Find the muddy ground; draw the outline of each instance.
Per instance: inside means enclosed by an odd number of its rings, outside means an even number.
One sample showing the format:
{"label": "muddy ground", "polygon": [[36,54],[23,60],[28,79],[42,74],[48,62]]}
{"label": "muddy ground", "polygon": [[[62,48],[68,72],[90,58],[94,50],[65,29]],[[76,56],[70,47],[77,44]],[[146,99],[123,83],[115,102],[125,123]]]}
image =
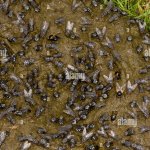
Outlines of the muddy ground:
{"label": "muddy ground", "polygon": [[[63,52],[64,57],[59,59],[67,66],[67,64],[74,65],[73,58],[70,56],[72,47],[78,45],[85,45],[84,42],[93,41],[97,44],[94,49],[92,49],[96,59],[94,70],[100,70],[100,80],[105,83],[103,76],[103,74],[108,75],[110,71],[107,66],[107,62],[112,58],[110,49],[102,46],[102,45],[98,39],[92,39],[91,34],[98,26],[101,30],[105,25],[107,29],[106,35],[113,41],[116,52],[120,53],[122,60],[114,68],[113,72],[120,70],[122,76],[119,82],[121,84],[126,83],[126,74],[129,74],[131,83],[133,83],[136,79],[148,76],[150,74],[138,74],[139,70],[149,64],[149,61],[146,62],[143,57],[143,52],[139,54],[136,51],[136,47],[141,44],[142,38],[137,25],[128,25],[127,22],[129,18],[126,16],[122,16],[116,21],[109,23],[108,19],[113,13],[101,19],[100,15],[103,10],[99,5],[96,7],[90,5],[92,4],[88,1],[84,4],[90,7],[92,11],[91,13],[86,13],[82,10],[85,6],[83,4],[72,13],[70,0],[46,0],[42,1],[38,0],[41,9],[39,13],[37,13],[32,9],[26,12],[25,21],[29,20],[29,18],[34,18],[35,26],[32,35],[39,32],[43,21],[47,21],[50,22],[50,26],[46,36],[58,34],[60,36],[59,47],[59,52]],[[20,144],[17,139],[20,134],[26,135],[31,134],[38,137],[37,130],[38,127],[45,127],[49,133],[55,133],[59,127],[59,125],[50,122],[49,119],[53,116],[65,116],[65,124],[67,124],[71,118],[71,117],[62,112],[64,108],[68,98],[71,93],[68,85],[57,83],[57,88],[53,89],[47,88],[45,85],[47,81],[47,73],[52,72],[56,74],[63,72],[63,68],[61,69],[56,68],[52,63],[46,64],[41,57],[47,55],[47,49],[43,49],[43,51],[39,53],[34,50],[35,42],[31,42],[29,45],[29,49],[26,50],[26,57],[32,57],[36,59],[36,62],[32,65],[28,67],[23,67],[23,58],[17,58],[17,63],[8,65],[11,71],[24,79],[27,74],[29,73],[32,68],[38,67],[40,71],[40,76],[36,79],[39,81],[40,87],[45,89],[49,97],[47,102],[41,101],[39,96],[33,95],[36,102],[36,106],[31,106],[32,110],[30,113],[22,117],[14,117],[16,121],[15,125],[10,124],[6,118],[0,119],[0,130],[6,130],[10,132],[10,134],[0,148],[2,150],[15,150],[19,149],[21,144]],[[98,119],[103,112],[107,112],[111,114],[112,111],[117,111],[118,115],[116,120],[111,124],[112,129],[120,136],[126,139],[130,139],[145,146],[150,146],[150,133],[132,135],[131,137],[124,137],[124,131],[130,126],[117,126],[117,119],[127,115],[126,112],[130,110],[129,103],[131,100],[135,100],[141,104],[143,95],[150,96],[149,92],[140,93],[137,87],[133,93],[127,95],[126,91],[120,99],[116,97],[115,87],[109,92],[109,97],[106,101],[106,107],[101,109],[94,110],[89,114],[87,119],[78,123],[83,124],[94,123],[95,125],[94,131],[96,131],[100,126]],[[6,16],[4,12],[0,11],[0,40],[2,41],[11,35],[18,37],[21,35],[18,26],[13,24],[11,19]],[[76,32],[78,33],[80,38],[76,40],[73,40],[65,37],[65,25],[69,20],[75,23]],[[90,143],[100,145],[105,142],[104,138],[100,137],[95,141],[88,141],[84,143],[78,142],[76,147],[71,150],[82,150]],[[145,125],[150,125],[150,118],[146,119],[140,111],[139,113],[136,130],[138,126]],[[20,43],[21,39],[20,39],[15,43],[10,43],[11,52],[15,53],[23,49]],[[81,31],[82,23],[81,17],[86,16],[90,21],[92,25],[87,25],[87,30],[83,32]],[[38,105],[44,105],[46,109],[39,118],[35,118],[35,111]],[[16,2],[10,6],[15,13],[23,10],[20,2]],[[18,103],[17,108],[26,105],[23,96],[14,98]],[[55,140],[50,143],[50,150],[55,150],[60,144],[60,140]],[[55,19],[59,17],[65,17],[65,24],[59,26],[55,24]],[[3,92],[0,90],[0,101],[4,102],[8,105],[11,103],[12,99],[7,99],[3,98]],[[100,49],[105,48],[108,52],[110,56],[102,57],[100,55]],[[121,35],[121,42],[117,44],[114,40],[114,36],[117,32]],[[75,56],[84,57],[88,49],[84,46],[84,49]],[[53,91],[55,91],[58,90],[61,94],[57,101],[52,95]],[[44,150],[45,148],[32,144],[31,149],[34,150]],[[80,142],[81,139],[81,134],[77,133],[74,128],[71,133],[75,135]],[[118,141],[115,141],[114,144],[124,150],[129,149],[122,146]],[[47,42],[46,37],[38,42],[43,45]],[[133,35],[133,42],[127,41],[129,35]],[[9,73],[4,76],[0,76],[0,78],[9,78]],[[79,100],[78,103],[83,104],[89,101],[88,99],[83,102]],[[8,86],[13,87],[14,83],[10,81]],[[143,45],[144,49],[148,49],[148,45]],[[18,85],[20,89],[24,88],[20,85]],[[68,150],[72,148],[67,147]],[[24,124],[21,124],[22,120]],[[104,147],[99,149],[105,149]]]}

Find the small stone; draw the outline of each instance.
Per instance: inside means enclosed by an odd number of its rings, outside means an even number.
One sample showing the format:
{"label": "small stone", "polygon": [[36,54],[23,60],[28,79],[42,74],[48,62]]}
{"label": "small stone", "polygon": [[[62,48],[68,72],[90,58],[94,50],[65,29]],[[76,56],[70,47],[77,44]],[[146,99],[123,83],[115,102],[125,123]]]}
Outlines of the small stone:
{"label": "small stone", "polygon": [[128,36],[127,39],[128,41],[132,41],[133,39],[133,37],[132,36]]}

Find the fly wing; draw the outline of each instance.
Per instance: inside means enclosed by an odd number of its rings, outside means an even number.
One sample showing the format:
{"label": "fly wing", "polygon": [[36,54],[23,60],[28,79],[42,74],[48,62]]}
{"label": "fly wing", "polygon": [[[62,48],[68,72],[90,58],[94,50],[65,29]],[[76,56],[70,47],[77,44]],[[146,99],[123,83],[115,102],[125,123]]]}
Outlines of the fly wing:
{"label": "fly wing", "polygon": [[102,33],[99,28],[96,28],[96,32],[100,40],[101,38],[102,40]]}
{"label": "fly wing", "polygon": [[84,127],[82,135],[82,141],[84,142],[88,140],[93,134],[93,132],[87,133],[86,128]]}
{"label": "fly wing", "polygon": [[103,37],[106,33],[106,29],[107,31],[106,26],[104,26],[102,30]]}
{"label": "fly wing", "polygon": [[113,80],[113,76],[111,71],[109,75],[109,80]]}
{"label": "fly wing", "polygon": [[117,82],[116,84],[116,90],[117,92],[122,90],[121,89],[121,88],[119,84]]}
{"label": "fly wing", "polygon": [[85,137],[87,133],[85,126],[82,133],[83,138],[84,137]]}
{"label": "fly wing", "polygon": [[138,84],[137,83],[133,85],[132,86],[132,90],[136,90],[134,89],[136,88]]}
{"label": "fly wing", "polygon": [[30,97],[32,94],[32,89],[30,89],[28,93]]}
{"label": "fly wing", "polygon": [[63,111],[65,113],[74,117],[75,115],[74,111],[68,106],[66,106],[67,109]]}
{"label": "fly wing", "polygon": [[108,82],[109,78],[108,76],[104,75],[103,74],[104,79]]}
{"label": "fly wing", "polygon": [[72,31],[73,29],[74,23],[69,21],[67,23],[67,27],[65,28],[69,31]]}
{"label": "fly wing", "polygon": [[125,91],[126,85],[125,83],[121,88],[121,92],[123,93]]}
{"label": "fly wing", "polygon": [[73,0],[72,5],[73,6],[75,6],[76,2],[76,0]]}
{"label": "fly wing", "polygon": [[107,43],[111,43],[110,39],[107,37],[106,36],[106,41]]}
{"label": "fly wing", "polygon": [[132,85],[131,87],[131,82],[129,80],[127,83],[127,88],[130,89],[131,89]]}
{"label": "fly wing", "polygon": [[81,1],[77,3],[77,1],[75,0],[73,0],[72,5],[72,9],[73,11],[79,7],[82,3]]}
{"label": "fly wing", "polygon": [[28,93],[24,88],[24,96],[27,97],[28,97]]}
{"label": "fly wing", "polygon": [[143,102],[143,109],[146,110],[147,110],[147,103]]}

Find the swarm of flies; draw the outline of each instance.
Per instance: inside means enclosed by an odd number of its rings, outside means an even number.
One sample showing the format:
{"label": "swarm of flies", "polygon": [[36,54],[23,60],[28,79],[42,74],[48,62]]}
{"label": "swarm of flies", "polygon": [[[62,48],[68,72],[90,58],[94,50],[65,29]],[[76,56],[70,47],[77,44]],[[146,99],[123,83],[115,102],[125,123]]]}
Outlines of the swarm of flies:
{"label": "swarm of flies", "polygon": [[[114,35],[110,34],[109,25],[113,25],[121,20],[127,13],[121,10],[110,0],[102,10],[98,8],[103,4],[98,0],[91,0],[87,2],[85,0],[59,1],[58,0],[50,2],[33,0],[1,0],[0,5],[0,14],[6,18],[5,21],[0,22],[0,115],[0,121],[5,123],[0,124],[0,149],[17,149],[23,150],[34,149],[67,150],[74,149],[97,150],[105,149],[108,150],[122,150],[126,149],[141,150],[150,150],[150,145],[144,143],[147,139],[143,138],[150,135],[150,124],[148,124],[150,117],[150,97],[149,93],[150,89],[150,71],[149,58],[143,54],[145,48],[149,49],[150,41],[150,35],[146,29],[146,23],[142,20],[131,18],[125,21],[128,28],[133,26],[138,29],[140,44],[132,44],[132,50],[137,57],[144,65],[141,64],[139,70],[133,69],[133,73],[127,70],[131,68],[125,67],[125,62],[120,51],[117,46],[124,41],[129,45],[136,40],[133,35],[128,33],[127,37],[123,37],[119,29]],[[119,118],[126,119],[133,119],[137,121],[137,126],[128,125],[126,129],[122,128],[119,132],[118,123]],[[67,15],[61,13],[57,16],[57,12],[63,4],[68,11]],[[8,34],[3,33],[3,25],[8,21],[9,27]],[[107,25],[101,26],[94,24],[95,20],[100,23],[104,18]],[[32,123],[33,130],[28,125],[27,127],[30,132],[25,132],[21,127]],[[10,141],[17,141],[17,148],[9,147],[15,144]],[[48,7],[46,13],[42,12],[47,8],[43,8],[46,3]],[[70,19],[72,14],[77,19]],[[53,33],[53,28],[60,29]],[[146,121],[142,124],[138,123],[142,120]],[[96,9],[99,13],[93,15]],[[15,6],[21,8],[16,11]],[[58,7],[55,11],[54,4]],[[125,113],[120,113],[121,108]],[[103,60],[106,63],[98,63]],[[18,34],[14,34],[17,29]],[[63,43],[66,39],[67,43]],[[51,127],[55,127],[54,131]],[[48,12],[53,10],[53,13]],[[19,125],[19,120],[22,120]]]}

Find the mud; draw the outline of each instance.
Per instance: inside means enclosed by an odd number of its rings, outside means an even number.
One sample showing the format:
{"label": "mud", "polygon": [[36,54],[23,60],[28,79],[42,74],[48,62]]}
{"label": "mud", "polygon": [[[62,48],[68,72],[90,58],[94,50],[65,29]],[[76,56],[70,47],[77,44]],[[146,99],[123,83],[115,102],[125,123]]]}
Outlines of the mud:
{"label": "mud", "polygon": [[[92,6],[89,1],[85,2],[85,5],[90,7],[92,11],[91,13],[85,13],[83,10],[84,6],[83,4],[73,12],[71,8],[72,1],[68,0],[46,0],[42,1],[38,0],[41,9],[39,13],[34,12],[33,8],[25,13],[25,21],[28,21],[32,17],[35,21],[33,35],[39,32],[43,21],[47,21],[50,22],[50,27],[46,35],[47,36],[36,43],[46,44],[48,35],[59,35],[60,39],[58,42],[59,44],[59,52],[63,52],[64,57],[59,59],[63,62],[66,67],[68,63],[74,66],[73,58],[70,56],[72,47],[79,45],[85,45],[84,42],[93,41],[97,44],[92,51],[96,57],[95,65],[93,70],[100,69],[100,81],[105,82],[103,75],[108,75],[110,71],[107,67],[107,62],[112,58],[111,53],[115,50],[121,54],[121,62],[117,62],[117,64],[114,68],[113,72],[117,71],[121,71],[121,81],[119,82],[121,85],[127,81],[126,74],[130,74],[130,81],[133,83],[136,79],[149,76],[150,74],[142,75],[138,73],[140,69],[149,64],[149,61],[146,62],[143,57],[144,53],[137,54],[136,47],[141,44],[142,38],[137,25],[128,25],[127,22],[129,18],[126,16],[121,16],[118,20],[111,23],[108,20],[113,12],[104,18],[100,18],[100,14],[104,10],[100,8],[100,4],[96,7]],[[10,134],[2,145],[0,150],[16,150],[20,148],[21,143],[18,142],[18,136],[22,134],[27,135],[31,134],[35,137],[39,137],[37,130],[38,127],[45,127],[49,133],[56,133],[60,125],[52,123],[49,121],[51,117],[55,116],[56,117],[64,116],[65,120],[64,125],[69,123],[72,117],[69,116],[62,112],[65,107],[68,98],[71,94],[69,84],[64,84],[57,82],[57,87],[54,89],[46,88],[47,74],[51,72],[55,74],[63,72],[63,68],[59,69],[55,67],[52,63],[45,63],[42,57],[47,55],[47,49],[45,48],[40,52],[36,52],[34,49],[36,42],[31,41],[29,47],[26,51],[26,58],[31,57],[36,59],[36,61],[33,65],[26,67],[23,66],[23,58],[18,57],[15,64],[8,63],[9,69],[18,76],[23,76],[23,81],[26,76],[33,68],[38,67],[40,71],[40,75],[37,79],[41,88],[43,88],[48,94],[48,101],[44,102],[40,100],[40,96],[36,95],[33,96],[36,104],[35,106],[30,106],[32,111],[24,116],[20,117],[15,116],[16,123],[14,125],[10,124],[6,118],[0,119],[0,130],[6,130],[10,132]],[[117,126],[117,120],[123,116],[126,116],[126,112],[130,109],[129,104],[130,100],[135,100],[140,104],[144,95],[150,96],[149,91],[142,93],[139,92],[138,88],[132,93],[127,95],[126,91],[120,99],[116,97],[115,87],[109,92],[109,97],[106,101],[106,107],[101,109],[96,109],[89,113],[87,119],[80,122],[77,124],[82,124],[94,123],[95,125],[94,131],[98,130],[100,126],[98,119],[103,112],[107,112],[111,114],[113,110],[118,112],[117,118],[111,125],[112,129],[120,136],[138,143],[145,146],[150,146],[150,134],[148,133],[133,135],[129,137],[124,137],[124,132],[129,126]],[[9,43],[11,51],[10,53],[16,53],[22,49],[20,36],[21,36],[18,26],[13,24],[13,19],[7,17],[4,12],[0,11],[0,41],[6,40],[11,35],[19,38],[16,43]],[[96,27],[102,29],[105,25],[107,29],[106,34],[114,44],[114,50],[110,50],[109,48],[103,47],[99,40],[91,38],[91,33],[94,32]],[[105,139],[99,136],[97,141],[88,141],[84,143],[81,143],[81,133],[76,132],[74,127],[71,132],[78,139],[77,146],[71,150],[82,150],[86,148],[84,147],[90,143],[100,145],[105,143]],[[75,22],[76,33],[78,33],[80,38],[76,40],[69,39],[64,35],[67,21]],[[4,102],[8,106],[14,98],[17,102],[17,108],[27,105],[25,104],[23,96],[7,99],[3,98],[3,92],[0,90],[0,102]],[[139,113],[136,130],[142,125],[150,125],[150,118],[146,119],[140,111]],[[87,30],[83,32],[81,31],[82,23],[81,17],[86,16],[90,21],[92,25],[86,25]],[[35,118],[35,111],[38,105],[44,105],[46,109],[39,118]],[[9,7],[16,13],[23,10],[20,2],[16,2]],[[51,141],[48,149],[55,150],[61,144],[61,140],[57,140]],[[54,20],[60,17],[64,17],[65,21],[64,25],[56,25]],[[110,55],[106,57],[100,57],[100,49],[105,48]],[[121,42],[117,44],[114,40],[115,33],[119,33],[121,37]],[[79,53],[75,55],[81,57],[86,55],[88,49],[84,46],[84,49]],[[30,149],[35,150],[44,150],[45,148],[32,144]],[[53,91],[60,91],[60,97],[57,99],[52,96]],[[123,150],[127,150],[129,148],[122,147],[119,141],[115,141],[114,144]],[[89,100],[82,101],[79,100],[76,102],[82,105],[87,103]],[[133,41],[131,42],[127,41],[128,35],[132,35]],[[1,79],[7,79],[10,75],[9,73],[4,76],[0,76]],[[14,85],[13,82],[9,81],[8,84],[11,89]],[[149,49],[148,45],[143,45],[145,49]],[[24,89],[23,85],[18,85],[20,89]],[[67,146],[68,150],[72,148]],[[104,146],[99,149],[105,149]],[[24,124],[20,124],[22,120]],[[96,102],[101,102],[100,99]]]}

